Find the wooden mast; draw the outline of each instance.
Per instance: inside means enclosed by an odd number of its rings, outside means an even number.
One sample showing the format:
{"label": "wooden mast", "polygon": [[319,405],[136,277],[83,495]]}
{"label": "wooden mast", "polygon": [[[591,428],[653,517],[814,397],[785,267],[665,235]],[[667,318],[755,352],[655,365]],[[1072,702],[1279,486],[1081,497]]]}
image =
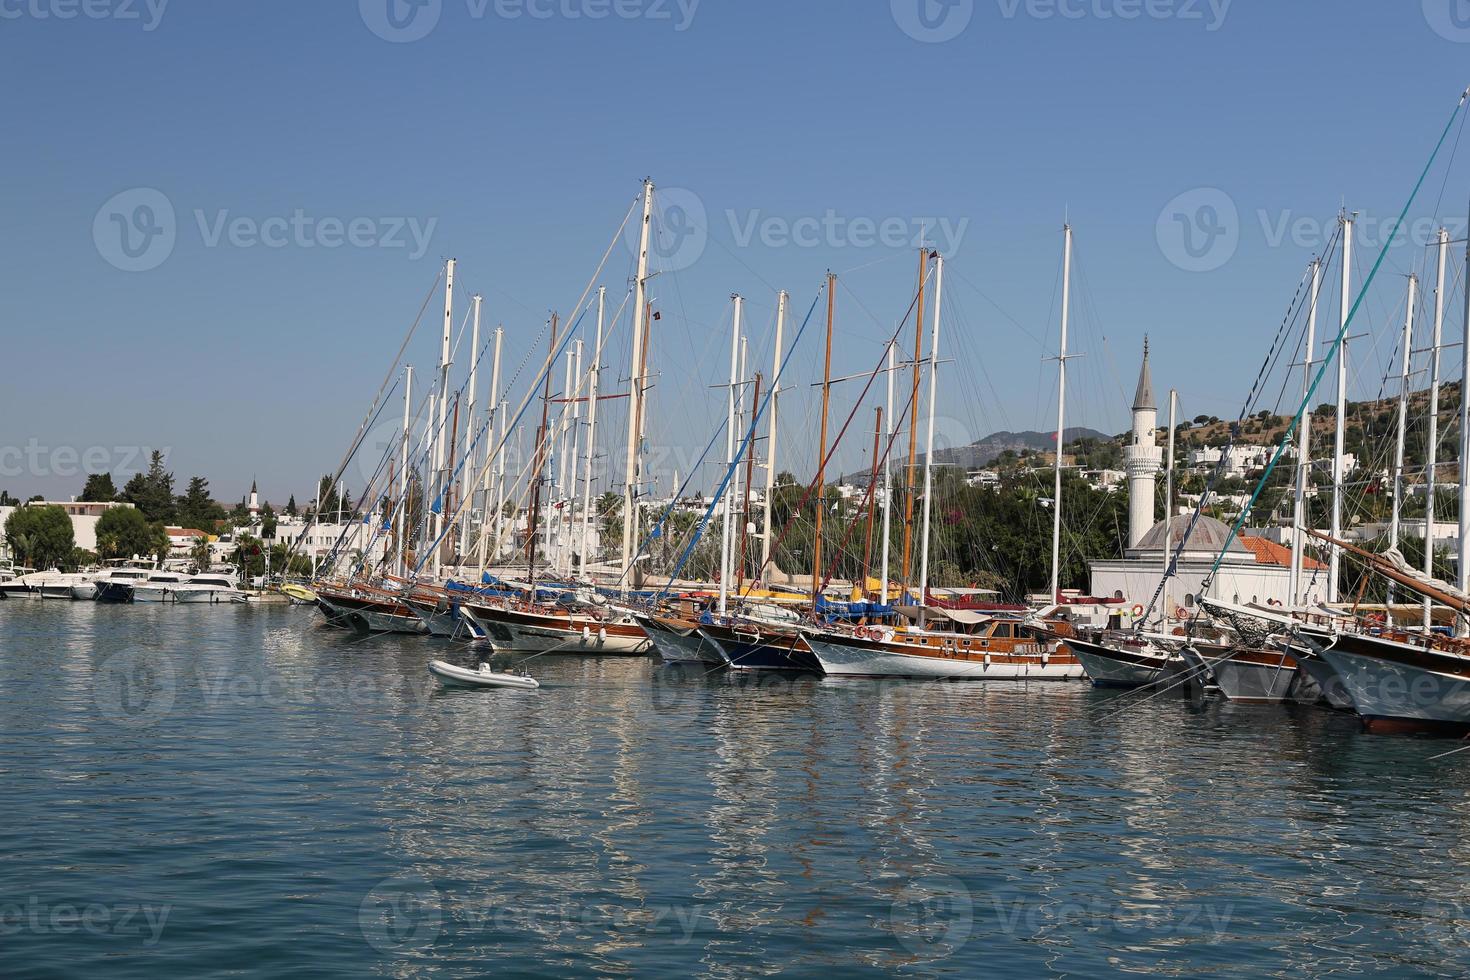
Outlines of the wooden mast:
{"label": "wooden mast", "polygon": [[879,463],[880,443],[883,430],[883,406],[878,406],[875,410],[876,416],[868,498],[868,507],[866,537],[863,555],[861,593],[865,599],[867,595],[867,579],[871,571],[872,543],[874,528],[874,515],[876,496],[876,487]]}
{"label": "wooden mast", "polygon": [[[755,454],[754,450],[757,416],[760,401],[762,382],[762,374],[758,371],[754,377],[751,411],[751,422],[746,464],[746,474],[741,513],[748,524],[750,511],[750,490],[753,479]],[[740,533],[736,582],[738,591],[743,585],[743,577],[746,566],[746,551],[748,535],[743,528]]]}
{"label": "wooden mast", "polygon": [[921,248],[918,279],[918,291],[915,324],[915,343],[912,367],[912,384],[907,415],[909,431],[907,464],[905,470],[905,506],[901,569],[901,579],[906,590],[911,584],[912,536],[916,487],[914,480],[917,448],[917,426],[916,422],[921,379],[921,368],[923,341],[924,298],[925,276],[928,254],[926,249]]}
{"label": "wooden mast", "polygon": [[815,613],[821,582],[823,513],[825,509],[825,461],[827,450],[828,421],[830,397],[833,326],[835,307],[835,287],[836,275],[829,271],[827,277],[827,310],[824,367],[817,471],[815,483],[815,509],[812,578],[813,607]]}
{"label": "wooden mast", "polygon": [[[552,365],[548,364],[545,375],[542,399],[542,417],[537,431],[535,447],[535,463],[531,493],[531,508],[527,531],[527,543],[528,577],[533,589],[532,598],[534,602],[535,568],[535,546],[538,527],[542,477],[546,453],[546,438],[549,419],[549,407]],[[556,349],[558,326],[558,314],[552,313],[550,349],[554,353]]]}

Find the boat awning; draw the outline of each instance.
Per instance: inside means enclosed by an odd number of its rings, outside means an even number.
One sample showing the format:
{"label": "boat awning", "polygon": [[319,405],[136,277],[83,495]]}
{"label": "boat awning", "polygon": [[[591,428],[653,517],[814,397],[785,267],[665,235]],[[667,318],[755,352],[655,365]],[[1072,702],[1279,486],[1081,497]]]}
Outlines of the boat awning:
{"label": "boat awning", "polygon": [[917,620],[922,616],[935,619],[946,619],[957,624],[976,625],[985,623],[996,617],[978,611],[958,609],[948,609],[931,606],[927,607],[910,605],[893,607],[896,612],[912,620]]}

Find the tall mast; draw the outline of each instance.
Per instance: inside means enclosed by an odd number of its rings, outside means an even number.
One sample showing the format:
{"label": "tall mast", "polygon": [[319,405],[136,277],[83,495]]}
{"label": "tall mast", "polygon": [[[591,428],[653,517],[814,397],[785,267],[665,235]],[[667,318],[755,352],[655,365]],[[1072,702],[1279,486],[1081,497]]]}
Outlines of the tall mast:
{"label": "tall mast", "polygon": [[924,317],[924,296],[928,255],[927,249],[921,246],[918,279],[918,291],[915,322],[915,339],[912,369],[912,383],[907,414],[909,432],[907,466],[904,472],[905,502],[904,531],[901,564],[901,577],[905,590],[913,584],[911,578],[912,532],[915,492],[915,471],[918,429],[917,422],[921,376]]}
{"label": "tall mast", "polygon": [[[743,300],[737,293],[732,296],[733,306],[729,386],[727,390],[726,459],[728,473],[734,466],[736,458],[735,422],[736,410],[736,389],[738,377],[741,319]],[[729,485],[721,498],[722,529],[720,574],[719,579],[719,614],[723,617],[728,611],[729,580],[731,576],[732,520],[732,503]]]}
{"label": "tall mast", "polygon": [[830,397],[833,327],[835,308],[835,274],[829,271],[827,275],[827,309],[824,365],[817,469],[815,483],[815,506],[812,581],[813,611],[816,613],[821,586],[823,517],[825,509],[825,460],[827,453],[828,420]]}
{"label": "tall mast", "polygon": [[[743,577],[747,568],[746,553],[748,538],[751,487],[753,482],[755,459],[754,447],[756,435],[757,415],[761,395],[763,376],[758,371],[754,377],[751,400],[749,434],[749,448],[746,455],[745,479],[742,490],[743,505],[740,512],[742,521],[738,553],[737,589],[743,583]],[[677,481],[674,492],[677,493]]]}
{"label": "tall mast", "polygon": [[[555,509],[558,502],[564,507],[569,495],[566,488],[568,447],[570,436],[571,407],[576,404],[573,389],[577,375],[575,341],[565,359],[560,418],[554,443],[554,457],[556,468],[553,509],[546,522],[548,546],[550,546],[553,525],[557,526],[562,545],[566,545],[563,523]],[[555,568],[560,574],[564,567],[563,557],[564,547],[559,547],[556,552]]]}
{"label": "tall mast", "polygon": [[583,342],[580,338],[574,343],[573,356],[573,375],[575,383],[571,412],[572,416],[570,445],[567,449],[569,473],[562,495],[564,514],[562,525],[563,551],[566,576],[572,576],[575,570],[572,558],[572,530],[575,520],[575,505],[579,475],[579,444],[581,435],[582,374]]}
{"label": "tall mast", "polygon": [[883,456],[883,509],[881,555],[882,578],[881,601],[886,605],[889,599],[891,519],[893,505],[891,463],[890,458],[894,434],[894,422],[893,418],[896,374],[896,341],[890,341],[887,354],[888,367],[887,372],[886,431],[888,451]]}
{"label": "tall mast", "polygon": [[[1426,500],[1424,543],[1424,569],[1427,577],[1433,578],[1435,545],[1437,461],[1440,374],[1449,239],[1447,228],[1439,230],[1434,322],[1430,362],[1430,385],[1429,428],[1426,455],[1426,475],[1425,480]],[[1426,632],[1432,627],[1432,600],[1426,596],[1424,603],[1424,628]]]}
{"label": "tall mast", "polygon": [[580,578],[587,581],[587,563],[592,504],[593,466],[595,446],[597,407],[599,394],[600,366],[603,340],[606,288],[598,287],[596,336],[589,375],[588,430],[586,441],[584,487],[583,494],[581,540],[579,552],[580,558]]}
{"label": "tall mast", "polygon": [[861,574],[862,578],[860,594],[866,599],[867,593],[867,579],[871,571],[872,545],[875,517],[874,511],[877,505],[877,476],[879,464],[881,441],[883,430],[883,407],[878,405],[875,409],[875,423],[872,458],[869,477],[869,503]]}
{"label": "tall mast", "polygon": [[788,299],[787,292],[783,290],[778,293],[774,359],[770,397],[770,416],[768,424],[766,474],[766,490],[763,503],[763,529],[761,553],[761,570],[765,569],[769,564],[773,539],[771,523],[772,508],[777,476],[777,454],[778,410],[780,390],[780,376],[783,364],[783,335]]}
{"label": "tall mast", "polygon": [[1062,455],[1064,439],[1067,347],[1069,326],[1072,249],[1072,232],[1070,224],[1064,224],[1064,260],[1059,353],[1058,358],[1059,371],[1057,425],[1055,440],[1054,491],[1053,504],[1053,530],[1050,591],[1048,603],[1060,602],[1060,563],[1062,520]]}
{"label": "tall mast", "polygon": [[[529,580],[532,586],[534,600],[536,538],[538,531],[543,476],[547,452],[550,392],[553,363],[548,363],[545,373],[542,396],[542,418],[536,433],[534,447],[534,460],[526,541]],[[555,352],[557,346],[558,316],[553,312],[551,320],[550,351]]]}
{"label": "tall mast", "polygon": [[924,621],[923,611],[926,607],[930,550],[930,534],[932,511],[932,477],[937,395],[937,378],[944,257],[935,252],[935,276],[933,322],[930,350],[929,399],[925,454],[921,550],[918,595],[920,607],[920,623]]}
{"label": "tall mast", "polygon": [[[1470,278],[1465,282],[1465,323],[1462,341],[1462,373],[1460,405],[1460,458],[1459,503],[1458,586],[1462,592],[1470,587],[1470,539],[1470,481],[1467,477],[1467,463],[1470,459],[1470,408],[1470,360]],[[1467,632],[1467,618],[1462,611],[1456,618],[1456,635],[1465,636]],[[1467,247],[1466,272],[1470,276],[1470,247]]]}
{"label": "tall mast", "polygon": [[[1294,498],[1291,565],[1289,578],[1292,605],[1305,604],[1301,584],[1305,538],[1302,529],[1306,521],[1305,493],[1311,471],[1310,452],[1312,417],[1309,411],[1301,424],[1298,439],[1297,477]],[[1322,260],[1316,257],[1311,264],[1311,292],[1303,364],[1302,398],[1305,403],[1310,392],[1314,359],[1316,326],[1321,287]]]}
{"label": "tall mast", "polygon": [[472,507],[475,446],[473,438],[477,423],[475,412],[477,389],[477,375],[480,347],[479,343],[482,305],[482,296],[476,293],[472,298],[472,340],[468,398],[466,409],[466,427],[464,443],[465,458],[461,479],[461,518],[457,551],[462,555],[468,543]]}
{"label": "tall mast", "polygon": [[1171,578],[1173,547],[1172,541],[1173,495],[1178,394],[1176,389],[1171,389],[1169,395],[1169,431],[1165,477],[1163,571],[1161,622],[1166,622],[1172,611],[1170,582]]}
{"label": "tall mast", "polygon": [[628,423],[624,478],[622,567],[622,593],[626,595],[632,579],[633,550],[637,525],[637,480],[639,445],[639,427],[641,422],[643,345],[646,287],[654,185],[650,178],[644,181],[643,206],[636,276],[634,286],[632,352],[630,374]]}
{"label": "tall mast", "polygon": [[[1416,275],[1410,274],[1408,278],[1408,290],[1407,305],[1402,341],[1402,357],[1400,377],[1400,390],[1397,408],[1397,425],[1389,539],[1390,547],[1395,549],[1399,546],[1400,534],[1401,506],[1404,483],[1403,475],[1405,454],[1413,324],[1418,282]],[[1390,596],[1393,590],[1390,584]]]}
{"label": "tall mast", "polygon": [[[491,532],[492,478],[497,460],[487,453],[483,477],[481,499],[481,518],[478,545],[478,564],[481,582],[486,572],[488,539]],[[504,332],[503,327],[497,327],[494,337],[491,378],[486,420],[486,438],[489,445],[498,447],[503,451],[502,441],[496,439],[496,423],[499,416],[497,400],[500,388],[502,343]]]}
{"label": "tall mast", "polygon": [[447,489],[444,485],[445,470],[446,428],[448,421],[448,394],[451,359],[453,296],[456,259],[450,258],[446,262],[445,301],[440,363],[439,395],[435,434],[433,461],[429,491],[432,495],[431,501],[438,498],[440,505],[433,517],[431,540],[432,544],[431,569],[433,578],[439,577],[441,550],[437,544],[442,532]]}
{"label": "tall mast", "polygon": [[[1344,432],[1346,424],[1346,390],[1348,382],[1348,362],[1349,343],[1345,330],[1351,309],[1351,266],[1354,222],[1344,211],[1341,260],[1342,264],[1340,308],[1340,330],[1341,338],[1337,365],[1336,425],[1334,434],[1333,485],[1330,535],[1335,540],[1341,540],[1344,469]],[[1334,604],[1338,599],[1339,588],[1340,550],[1335,545],[1329,549],[1329,565],[1327,589],[1327,601]]]}
{"label": "tall mast", "polygon": [[399,498],[402,511],[395,525],[400,576],[406,577],[408,572],[406,554],[408,543],[405,525],[411,514],[408,504],[408,477],[410,465],[411,407],[413,376],[413,369],[411,365],[406,367],[402,437],[400,452],[401,458],[401,470],[399,476]]}

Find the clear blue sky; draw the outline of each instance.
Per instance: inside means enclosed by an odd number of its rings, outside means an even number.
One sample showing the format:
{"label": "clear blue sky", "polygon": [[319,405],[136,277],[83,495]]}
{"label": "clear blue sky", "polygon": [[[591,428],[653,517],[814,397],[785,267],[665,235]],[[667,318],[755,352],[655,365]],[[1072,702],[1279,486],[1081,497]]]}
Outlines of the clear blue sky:
{"label": "clear blue sky", "polygon": [[[255,475],[267,497],[309,496],[314,476],[332,468],[445,256],[459,257],[463,293],[484,292],[488,322],[505,322],[514,366],[551,309],[569,310],[644,177],[693,193],[706,212],[709,242],[691,265],[657,281],[660,329],[651,435],[657,444],[701,448],[720,409],[712,385],[726,372],[729,293],[749,297],[753,359],[765,366],[774,287],[786,287],[804,312],[828,267],[840,272],[838,373],[871,367],[886,323],[902,313],[915,269],[912,249],[867,241],[865,222],[947,220],[928,236],[951,254],[943,414],[952,439],[1053,424],[1054,368],[1041,359],[1055,342],[1061,223],[1068,214],[1078,237],[1078,370],[1070,422],[1122,431],[1144,333],[1152,335],[1158,387],[1179,386],[1186,414],[1234,415],[1312,252],[1312,228],[1328,228],[1341,200],[1379,223],[1396,213],[1470,72],[1470,2],[1339,3],[987,0],[930,5],[921,21],[916,0],[702,0],[443,0],[389,21],[386,0],[152,5],[136,0],[0,0],[0,78],[8,94],[0,144],[8,176],[0,186],[1,487],[19,495],[77,493],[83,480],[65,449],[105,448],[112,467],[138,466],[121,447],[167,447],[178,478],[204,473],[221,500],[238,500]],[[1170,200],[1200,188],[1220,188],[1236,211],[1237,246],[1220,267],[1194,272],[1168,236]],[[154,268],[130,272],[104,207],[117,194],[135,218],[138,187],[159,192],[175,212],[173,249]],[[1421,252],[1395,247],[1364,326],[1389,339],[1355,368],[1355,393],[1377,391],[1403,282]],[[404,218],[433,231],[421,247],[407,231],[391,236],[404,247],[323,246],[318,221],[366,219],[364,241],[376,241]],[[1442,212],[1462,231],[1470,171],[1461,155],[1448,175]],[[810,405],[793,398],[790,469],[809,471]],[[248,233],[300,209],[313,230],[269,248]],[[421,370],[433,366],[438,298],[411,355]],[[631,260],[620,246],[602,279],[620,296]],[[820,355],[806,342],[791,382],[806,388]],[[782,240],[804,218],[824,222],[811,245]],[[1446,173],[1438,171],[1414,215],[1432,217]],[[861,466],[869,439],[854,437],[844,463]],[[245,219],[242,235],[213,237],[221,219]],[[625,377],[625,340],[608,354]],[[1306,224],[1280,239],[1282,221]]]}

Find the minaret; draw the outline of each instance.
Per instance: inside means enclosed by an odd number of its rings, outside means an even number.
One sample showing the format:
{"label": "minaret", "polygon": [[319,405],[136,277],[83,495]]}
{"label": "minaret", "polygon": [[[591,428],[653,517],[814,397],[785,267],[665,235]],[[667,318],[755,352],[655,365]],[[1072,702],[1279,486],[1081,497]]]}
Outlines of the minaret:
{"label": "minaret", "polygon": [[1161,452],[1156,442],[1157,409],[1151,378],[1148,340],[1145,336],[1143,362],[1132,409],[1133,423],[1131,441],[1125,452],[1125,464],[1129,485],[1129,548],[1137,547],[1144,535],[1154,526],[1155,478],[1162,466]]}
{"label": "minaret", "polygon": [[248,510],[250,514],[254,515],[259,513],[260,509],[259,502],[257,483],[253,480],[249,495],[248,504]]}

